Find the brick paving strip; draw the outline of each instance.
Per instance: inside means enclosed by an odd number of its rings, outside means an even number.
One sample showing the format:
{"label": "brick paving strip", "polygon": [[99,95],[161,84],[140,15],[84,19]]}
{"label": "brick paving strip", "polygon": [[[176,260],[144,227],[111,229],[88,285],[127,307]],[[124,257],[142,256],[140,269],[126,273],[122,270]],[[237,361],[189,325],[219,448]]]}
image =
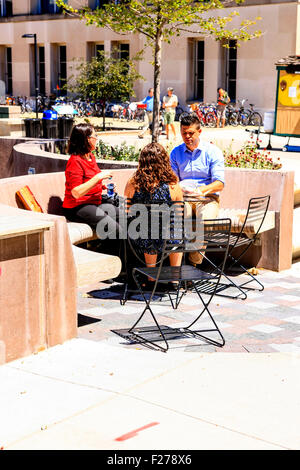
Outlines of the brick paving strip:
{"label": "brick paving strip", "polygon": [[[263,292],[249,291],[247,300],[230,299],[216,296],[211,303],[211,310],[218,325],[225,338],[226,345],[222,348],[202,343],[194,339],[186,338],[171,342],[170,348],[178,347],[182,348],[187,352],[199,351],[208,352],[239,352],[260,353],[291,352],[300,353],[300,272],[292,269],[287,272],[279,273],[264,271],[259,277],[263,281],[265,288]],[[79,323],[78,336],[93,341],[106,341],[118,348],[131,348],[136,346],[127,343],[110,330],[130,327],[144,308],[143,302],[131,298],[123,307],[120,303],[120,295],[123,285],[115,283],[111,285],[101,283],[78,291],[78,305]],[[186,321],[191,321],[199,302],[197,294],[189,292],[182,300],[178,310],[173,310],[166,297],[155,303],[154,311],[160,324],[172,326],[181,326]],[[203,318],[203,323],[207,324],[207,317]]]}

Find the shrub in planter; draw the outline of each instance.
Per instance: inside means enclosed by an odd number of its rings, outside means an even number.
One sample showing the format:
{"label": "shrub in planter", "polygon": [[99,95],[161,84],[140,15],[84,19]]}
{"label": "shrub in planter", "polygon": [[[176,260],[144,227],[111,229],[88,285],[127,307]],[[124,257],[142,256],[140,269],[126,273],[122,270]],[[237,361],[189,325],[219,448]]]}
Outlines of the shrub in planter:
{"label": "shrub in planter", "polygon": [[281,162],[279,157],[275,163],[271,157],[270,158],[270,153],[265,150],[261,151],[258,150],[255,143],[252,141],[248,141],[243,145],[241,149],[234,153],[230,147],[224,150],[224,156],[225,166],[230,167],[260,169],[279,170],[282,166]]}
{"label": "shrub in planter", "polygon": [[96,158],[101,159],[119,160],[130,161],[138,161],[140,151],[133,146],[129,146],[124,142],[119,146],[111,146],[105,143],[100,139],[94,152]]}

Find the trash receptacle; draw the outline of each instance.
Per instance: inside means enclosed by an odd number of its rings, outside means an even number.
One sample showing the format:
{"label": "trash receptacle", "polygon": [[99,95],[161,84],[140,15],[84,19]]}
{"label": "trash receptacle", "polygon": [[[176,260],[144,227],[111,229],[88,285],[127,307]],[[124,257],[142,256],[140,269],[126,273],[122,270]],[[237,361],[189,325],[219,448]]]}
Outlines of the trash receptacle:
{"label": "trash receptacle", "polygon": [[39,119],[33,119],[27,118],[29,119],[24,119],[25,129],[25,133],[26,137],[39,138],[40,138],[42,133],[41,130],[41,120]]}
{"label": "trash receptacle", "polygon": [[43,137],[46,138],[58,138],[58,126],[57,111],[48,110],[43,113],[43,117],[42,121],[43,125]]}
{"label": "trash receptacle", "polygon": [[60,117],[58,120],[58,134],[60,139],[69,139],[74,123],[74,119],[71,117]]}

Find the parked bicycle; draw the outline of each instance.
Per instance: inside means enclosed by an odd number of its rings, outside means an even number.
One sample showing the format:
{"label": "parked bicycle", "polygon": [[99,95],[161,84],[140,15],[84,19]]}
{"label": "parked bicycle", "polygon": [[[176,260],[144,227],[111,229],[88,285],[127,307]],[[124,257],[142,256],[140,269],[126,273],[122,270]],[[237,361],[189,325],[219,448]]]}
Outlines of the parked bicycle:
{"label": "parked bicycle", "polygon": [[18,96],[15,101],[18,106],[20,106],[21,110],[21,114],[28,113],[32,113],[34,110],[33,104],[33,100],[29,99],[25,96]]}
{"label": "parked bicycle", "polygon": [[226,106],[225,115],[225,121],[226,125],[237,126],[238,124],[237,114],[238,112],[236,108],[233,104],[229,104]]}
{"label": "parked bicycle", "polygon": [[240,107],[236,111],[232,111],[228,124],[233,125],[239,125],[246,126],[250,125],[255,126],[261,126],[263,121],[262,117],[258,111],[254,111],[254,104],[249,104],[250,109],[245,109],[245,103],[249,100],[244,99],[238,101]]}
{"label": "parked bicycle", "polygon": [[214,127],[216,124],[217,118],[214,104],[202,103],[194,103],[190,105],[191,112],[195,112],[197,115],[200,121],[201,126]]}
{"label": "parked bicycle", "polygon": [[249,116],[250,114],[248,110],[246,110],[244,105],[247,100],[245,99],[241,99],[243,100],[238,100],[239,106],[240,107],[231,113],[230,124],[235,126],[238,125],[246,126],[248,123]]}
{"label": "parked bicycle", "polygon": [[261,127],[263,123],[263,120],[261,115],[258,111],[254,111],[254,104],[249,104],[250,108],[250,114],[248,120],[248,124],[246,125],[258,126],[256,127]]}

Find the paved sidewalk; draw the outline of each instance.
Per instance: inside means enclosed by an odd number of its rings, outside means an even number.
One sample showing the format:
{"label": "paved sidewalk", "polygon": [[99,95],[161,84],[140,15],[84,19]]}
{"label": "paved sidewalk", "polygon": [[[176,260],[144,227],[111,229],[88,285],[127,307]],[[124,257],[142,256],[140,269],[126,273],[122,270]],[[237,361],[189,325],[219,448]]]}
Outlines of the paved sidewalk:
{"label": "paved sidewalk", "polygon": [[[140,302],[132,300],[122,307],[115,296],[103,299],[104,290],[109,290],[106,284],[89,287],[78,294],[79,329],[77,338],[32,356],[8,363],[0,368],[0,447],[7,449],[104,449],[112,450],[249,449],[299,449],[300,391],[299,371],[300,363],[300,339],[299,300],[300,263],[290,270],[278,273],[264,271],[259,275],[267,287],[262,293],[251,293],[246,301],[235,300],[215,302],[211,308],[226,340],[225,348],[216,350],[193,340],[173,342],[167,354],[149,350],[137,345],[128,345],[110,330],[131,324],[141,306]],[[160,305],[159,318],[169,324],[192,318],[194,294],[189,294],[179,312],[172,311],[169,306]]]}
{"label": "paved sidewalk", "polygon": [[[233,299],[218,296],[214,298],[210,305],[211,309],[218,324],[226,339],[225,347],[221,348],[210,345],[200,345],[193,339],[177,340],[175,347],[184,352],[215,352],[219,353],[232,352],[262,353],[285,352],[300,353],[300,263],[295,263],[291,269],[277,273],[260,269],[257,279],[261,281],[266,288],[262,291],[249,291],[247,300]],[[111,345],[117,348],[133,349],[118,336],[112,334],[111,330],[125,328],[133,324],[139,313],[143,304],[139,295],[133,295],[123,307],[120,303],[124,290],[123,284],[108,285],[100,283],[87,289],[81,289],[78,295],[79,329],[78,337]],[[192,321],[195,317],[195,310],[199,308],[199,298],[196,293],[189,292],[181,301],[178,310],[173,310],[167,295],[157,297],[154,308],[160,323],[177,327]],[[235,296],[239,293],[236,288],[230,288],[228,292]],[[241,284],[243,276],[239,276],[233,279]],[[204,316],[204,323],[210,328],[209,319]],[[151,325],[151,318],[147,318]]]}

